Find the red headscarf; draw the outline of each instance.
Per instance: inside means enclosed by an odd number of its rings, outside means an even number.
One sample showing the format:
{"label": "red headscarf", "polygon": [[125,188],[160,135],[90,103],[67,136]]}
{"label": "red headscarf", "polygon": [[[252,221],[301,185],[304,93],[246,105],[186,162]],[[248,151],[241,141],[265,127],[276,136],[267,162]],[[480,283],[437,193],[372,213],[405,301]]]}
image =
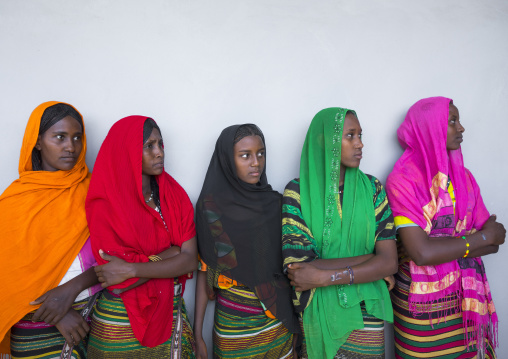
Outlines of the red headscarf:
{"label": "red headscarf", "polygon": [[[193,220],[193,207],[185,191],[166,171],[156,177],[159,188],[161,210],[167,229],[159,214],[146,204],[142,192],[142,164],[143,126],[147,117],[139,116],[130,116],[119,121],[113,125],[102,145],[96,160],[86,202],[86,210],[91,236],[92,249],[99,265],[107,262],[99,257],[98,249],[130,262],[148,262],[148,256],[158,254],[173,245],[181,246],[184,242],[195,236],[195,228]],[[127,310],[133,332],[142,345],[152,347],[162,344],[170,338],[172,325],[174,282],[173,278],[153,279],[140,286],[122,293],[121,297]],[[136,282],[136,277],[108,289],[124,288]],[[181,276],[181,283],[186,280]]]}

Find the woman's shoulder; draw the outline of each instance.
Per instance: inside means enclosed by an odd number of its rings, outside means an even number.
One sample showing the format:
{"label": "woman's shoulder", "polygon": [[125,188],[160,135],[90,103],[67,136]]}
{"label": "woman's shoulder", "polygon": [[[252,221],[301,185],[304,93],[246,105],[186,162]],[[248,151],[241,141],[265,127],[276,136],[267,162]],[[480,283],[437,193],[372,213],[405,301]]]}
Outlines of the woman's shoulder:
{"label": "woman's shoulder", "polygon": [[286,185],[284,193],[286,190],[295,191],[299,192],[300,186],[300,179],[298,178],[296,178],[292,180]]}
{"label": "woman's shoulder", "polygon": [[380,192],[384,190],[384,188],[380,180],[374,176],[369,174],[365,174],[370,181],[371,184],[373,189],[374,194],[378,194]]}

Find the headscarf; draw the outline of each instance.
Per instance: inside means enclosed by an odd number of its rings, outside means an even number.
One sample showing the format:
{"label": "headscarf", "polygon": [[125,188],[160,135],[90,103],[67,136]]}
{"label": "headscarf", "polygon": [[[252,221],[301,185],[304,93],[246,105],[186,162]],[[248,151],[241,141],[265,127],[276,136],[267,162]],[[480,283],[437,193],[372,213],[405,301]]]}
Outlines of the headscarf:
{"label": "headscarf", "polygon": [[[319,112],[314,118],[309,128],[302,151],[300,169],[300,196],[302,215],[313,235],[320,258],[342,258],[374,253],[376,225],[373,200],[374,195],[370,179],[358,168],[346,168],[342,207],[340,202],[339,191],[341,148],[344,121],[348,109],[340,108],[328,108]],[[393,313],[387,288],[382,279],[374,282],[349,285],[333,285],[316,289],[312,300],[304,311],[303,320],[309,358],[333,358],[353,330],[365,328],[360,305],[363,300],[368,313],[383,320],[393,321]]]}
{"label": "headscarf", "polygon": [[90,176],[85,160],[86,150],[86,139],[84,126],[82,140],[82,150],[74,167],[68,171],[32,171],[32,151],[37,142],[42,115],[47,108],[61,102],[50,101],[39,105],[31,114],[25,132],[22,144],[19,163],[19,177],[0,195],[0,236],[1,240],[0,261],[0,271],[2,275],[2,290],[0,290],[0,339],[4,337],[11,327],[24,316],[38,307],[28,304],[51,289],[57,287],[85,243],[89,236],[84,205],[89,184]]}
{"label": "headscarf", "polygon": [[[174,245],[180,246],[195,235],[192,204],[182,187],[165,171],[156,177],[159,190],[161,210],[165,225],[158,212],[146,204],[142,192],[142,168],[143,126],[147,117],[139,116],[130,116],[120,120],[113,125],[101,147],[96,160],[86,204],[87,217],[90,228],[92,249],[97,262],[101,265],[108,262],[100,257],[99,250],[132,263],[149,262],[148,256],[158,254]],[[159,279],[155,278],[142,285],[124,292],[120,295],[126,308],[133,333],[143,346],[154,347],[167,341],[171,336],[173,312],[174,278]],[[136,282],[139,278],[132,278],[120,284],[109,287],[107,289],[124,288]],[[179,281],[185,284],[185,276],[181,276]]]}
{"label": "headscarf", "polygon": [[281,195],[268,184],[265,169],[258,184],[249,184],[240,180],[237,175],[233,154],[234,141],[239,125],[234,125],[223,130],[217,141],[196,207],[196,223],[198,235],[199,254],[208,267],[209,284],[216,283],[220,273],[250,288],[256,295],[265,308],[284,324],[291,332],[298,332],[297,320],[293,311],[289,281],[282,271],[281,227]]}
{"label": "headscarf", "polygon": [[[479,188],[473,176],[464,166],[461,149],[451,150],[446,149],[450,99],[442,97],[434,97],[420,100],[409,109],[404,121],[397,131],[399,142],[405,151],[394,167],[387,181],[387,193],[394,216],[405,216],[419,226],[431,237],[458,236],[468,235],[480,230],[490,216],[483,202]],[[412,281],[409,296],[409,309],[416,315],[420,304],[434,303],[448,295],[457,294],[461,302],[455,311],[463,311],[463,323],[468,334],[467,327],[472,324],[476,327],[473,339],[466,335],[465,340],[468,344],[473,340],[477,340],[478,346],[484,345],[484,337],[489,330],[495,344],[498,321],[481,257],[476,258],[463,258],[439,265],[417,266],[413,261],[409,262]],[[446,186],[449,179],[452,183],[456,200],[455,210]]]}

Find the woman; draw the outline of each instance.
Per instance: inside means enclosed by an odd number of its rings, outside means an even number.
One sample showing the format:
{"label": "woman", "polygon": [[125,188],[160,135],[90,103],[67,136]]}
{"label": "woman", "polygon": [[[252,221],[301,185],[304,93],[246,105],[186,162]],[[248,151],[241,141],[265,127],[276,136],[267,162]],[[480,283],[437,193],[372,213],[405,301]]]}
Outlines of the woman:
{"label": "woman", "polygon": [[365,174],[358,168],[362,157],[362,131],[355,112],[341,108],[327,108],[317,114],[310,125],[302,152],[299,178],[290,182],[285,189],[283,200],[283,247],[284,265],[295,291],[293,300],[303,322],[305,342],[302,352],[302,358],[384,358],[384,321],[393,321],[391,305],[387,287],[382,279],[396,272],[396,248],[392,214],[382,185],[375,177]]}
{"label": "woman", "polygon": [[95,262],[91,250],[84,206],[90,178],[89,172],[85,162],[86,139],[82,117],[76,109],[68,104],[53,101],[41,104],[32,112],[25,131],[19,162],[19,178],[12,183],[0,197],[0,237],[2,241],[1,259],[2,289],[0,293],[0,340],[8,341],[10,329],[10,350],[13,358],[45,358],[49,355],[62,352],[65,342],[74,347],[71,354],[73,358],[86,358],[86,336],[89,329],[87,317],[80,314],[86,306],[89,310],[93,304],[93,296],[100,287],[91,287],[98,282],[92,266]]}
{"label": "woman", "polygon": [[187,273],[194,271],[197,267],[197,253],[192,205],[184,190],[164,169],[164,147],[159,127],[152,119],[140,116],[130,116],[119,121],[113,125],[102,145],[97,158],[86,203],[87,218],[90,228],[93,252],[99,264],[95,269],[99,280],[107,290],[99,301],[93,318],[89,346],[89,358],[190,358],[194,356],[192,331],[188,321],[182,297]]}
{"label": "woman", "polygon": [[208,299],[216,299],[213,339],[214,358],[288,358],[293,356],[293,334],[299,330],[292,308],[289,283],[282,273],[282,260],[280,248],[280,195],[268,183],[265,170],[265,147],[263,134],[255,124],[233,125],[223,130],[217,141],[197,205],[197,226],[199,250],[202,262],[201,270],[198,274],[196,288],[195,331],[198,359],[208,358],[206,347],[202,337],[202,325]]}
{"label": "woman", "polygon": [[395,315],[395,334],[396,354],[398,358],[452,358],[495,357],[494,351],[498,322],[481,256],[497,252],[505,237],[504,227],[495,221],[495,215],[490,217],[481,197],[479,188],[473,176],[464,166],[461,150],[464,128],[460,123],[458,110],[450,98],[434,97],[419,101],[410,108],[404,121],[397,131],[399,141],[405,151],[396,164],[387,181],[388,196],[395,215],[395,221],[402,246],[402,262],[396,277],[396,286],[392,296]]}

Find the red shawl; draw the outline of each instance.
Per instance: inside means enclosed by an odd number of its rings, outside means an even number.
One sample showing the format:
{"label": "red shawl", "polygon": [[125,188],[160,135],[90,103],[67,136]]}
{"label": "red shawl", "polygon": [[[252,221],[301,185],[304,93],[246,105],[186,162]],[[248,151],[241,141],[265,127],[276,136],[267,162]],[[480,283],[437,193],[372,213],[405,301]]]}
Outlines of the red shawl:
{"label": "red shawl", "polygon": [[[186,193],[180,185],[165,171],[156,178],[158,184],[162,214],[168,229],[167,230],[159,214],[145,203],[142,191],[142,162],[143,126],[147,117],[139,116],[130,116],[119,121],[113,125],[102,145],[96,160],[86,202],[86,210],[91,236],[92,249],[99,265],[107,263],[98,254],[99,249],[130,262],[148,262],[148,256],[158,254],[174,245],[179,245],[195,236],[195,228],[193,220],[193,207]],[[142,285],[120,294],[127,311],[132,329],[136,337],[142,345],[152,347],[162,344],[170,338],[172,325],[174,282],[173,278],[153,279]],[[108,288],[124,288],[136,282],[138,278],[133,278],[117,285]],[[185,283],[185,277],[181,277],[180,282]]]}

